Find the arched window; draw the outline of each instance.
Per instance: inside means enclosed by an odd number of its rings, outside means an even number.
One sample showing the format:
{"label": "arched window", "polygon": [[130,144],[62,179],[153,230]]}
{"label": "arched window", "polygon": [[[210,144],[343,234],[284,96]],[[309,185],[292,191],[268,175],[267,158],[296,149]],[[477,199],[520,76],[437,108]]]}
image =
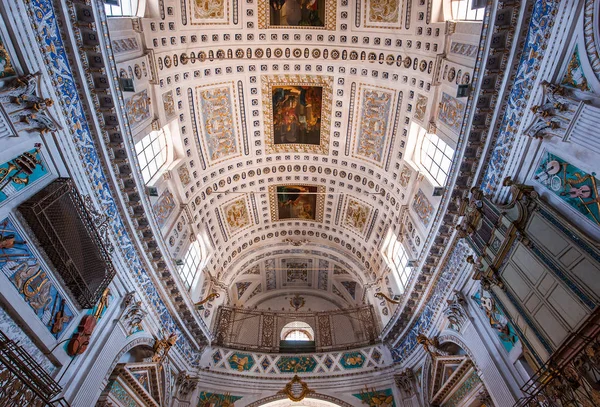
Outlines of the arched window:
{"label": "arched window", "polygon": [[186,254],[182,261],[180,262],[178,270],[180,276],[185,286],[189,291],[200,269],[201,262],[202,258],[202,253],[200,245],[197,239],[190,245]]}
{"label": "arched window", "polygon": [[454,154],[454,150],[436,135],[432,134],[426,133],[425,129],[422,129],[423,140],[421,149],[420,160],[421,165],[440,186],[444,186],[449,172]]}
{"label": "arched window", "polygon": [[157,131],[153,131],[135,144],[135,148],[144,181],[147,184],[158,172],[162,166],[166,163],[167,157],[167,150],[166,139],[163,128]]}
{"label": "arched window", "polygon": [[285,325],[281,332],[281,340],[286,341],[314,341],[314,330],[307,323],[300,321],[295,321],[289,323]]}
{"label": "arched window", "polygon": [[392,271],[400,291],[399,294],[403,293],[406,290],[412,269],[409,265],[409,258],[402,244],[398,239],[396,234],[389,232],[389,233],[382,247],[382,253],[387,264]]}
{"label": "arched window", "polygon": [[479,0],[451,0],[452,16],[454,20],[483,20],[485,9],[485,1]]}
{"label": "arched window", "polygon": [[105,12],[108,17],[127,17],[138,16],[139,10],[139,0],[113,0],[109,1],[105,1]]}

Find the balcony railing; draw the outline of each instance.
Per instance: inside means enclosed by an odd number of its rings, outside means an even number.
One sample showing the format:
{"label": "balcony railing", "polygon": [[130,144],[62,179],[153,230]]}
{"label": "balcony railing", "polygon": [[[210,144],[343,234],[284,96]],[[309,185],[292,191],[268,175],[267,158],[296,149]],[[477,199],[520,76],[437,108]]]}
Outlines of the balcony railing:
{"label": "balcony railing", "polygon": [[595,407],[600,406],[600,312],[598,309],[580,330],[572,335],[532,377],[521,389],[525,396],[518,401],[514,407]]}
{"label": "balcony railing", "polygon": [[0,407],[35,407],[52,406],[69,407],[68,402],[62,398],[54,399],[63,390],[44,369],[21,347],[7,337],[4,333],[0,330]]}
{"label": "balcony railing", "polygon": [[307,323],[314,329],[314,351],[318,352],[356,348],[371,345],[379,342],[378,338],[379,330],[373,307],[369,305],[357,308],[339,310],[323,312],[277,312],[255,309],[249,309],[223,306],[219,307],[215,323],[215,331],[216,345],[244,350],[255,350],[263,352],[284,353],[293,352],[288,348],[280,348],[281,330],[290,322],[299,321]]}

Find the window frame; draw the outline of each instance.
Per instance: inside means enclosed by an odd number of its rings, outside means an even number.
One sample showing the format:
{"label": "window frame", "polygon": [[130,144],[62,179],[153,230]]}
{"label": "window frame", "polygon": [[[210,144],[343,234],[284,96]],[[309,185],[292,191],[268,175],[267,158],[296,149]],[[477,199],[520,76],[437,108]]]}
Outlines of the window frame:
{"label": "window frame", "polygon": [[[422,138],[421,147],[419,157],[419,164],[431,177],[439,186],[445,186],[447,181],[450,170],[455,153],[455,150],[436,134],[428,133],[425,129],[421,128],[424,132],[419,131]],[[452,153],[449,155],[448,151]],[[446,163],[447,159],[447,165],[443,165]]]}
{"label": "window frame", "polygon": [[198,239],[190,244],[184,257],[182,258],[183,264],[177,267],[178,274],[182,282],[188,291],[192,290],[192,286],[197,277],[202,265],[202,249]]}
{"label": "window frame", "polygon": [[[168,161],[168,147],[166,135],[163,129],[156,130],[158,131],[153,131],[135,143],[136,156],[142,177],[146,185],[150,183],[153,178],[158,174]],[[161,162],[159,166],[157,158],[160,156],[162,162]],[[151,151],[151,158],[147,153],[149,148]],[[155,147],[158,147],[158,151],[155,151]],[[148,172],[144,171],[148,168]]]}
{"label": "window frame", "polygon": [[[134,17],[138,16],[141,0],[119,0],[119,5],[105,4],[105,13],[107,17]],[[123,11],[125,7],[125,11],[129,10],[129,13]],[[123,6],[127,5],[128,8]]]}
{"label": "window frame", "polygon": [[403,294],[406,290],[413,270],[411,266],[409,266],[410,261],[407,250],[402,243],[398,240],[397,235],[392,232],[390,232],[382,249],[382,253],[387,265],[391,270],[399,290],[399,294]]}
{"label": "window frame", "polygon": [[485,7],[482,8],[472,9],[471,8],[473,0],[450,0],[450,8],[452,16],[452,20],[457,21],[482,21],[484,17],[485,13]]}

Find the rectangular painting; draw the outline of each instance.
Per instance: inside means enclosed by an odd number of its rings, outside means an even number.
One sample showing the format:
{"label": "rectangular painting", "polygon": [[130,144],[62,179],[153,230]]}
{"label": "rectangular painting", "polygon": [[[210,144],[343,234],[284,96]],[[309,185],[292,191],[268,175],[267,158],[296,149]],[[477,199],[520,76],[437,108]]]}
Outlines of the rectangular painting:
{"label": "rectangular painting", "polygon": [[307,144],[320,146],[321,117],[322,99],[323,88],[320,86],[273,86],[272,91],[273,121],[273,141],[275,145],[288,144]]}
{"label": "rectangular painting", "polygon": [[277,221],[294,220],[307,220],[321,222],[323,216],[324,194],[325,188],[321,186],[300,184],[291,184],[289,185],[270,186],[269,189],[272,220]]}
{"label": "rectangular painting", "polygon": [[402,8],[401,0],[370,0],[365,1],[364,24],[364,28],[379,28],[396,29],[401,28],[401,6]]}
{"label": "rectangular painting", "polygon": [[[40,150],[41,146],[37,145],[34,149],[29,150],[7,162],[0,164],[0,184],[3,188],[0,191],[0,204],[10,198],[17,195],[22,191],[26,189],[49,174],[49,169],[44,160]],[[29,174],[22,170],[19,162],[25,162],[36,165],[32,168],[28,168]]]}
{"label": "rectangular painting", "polygon": [[420,188],[415,195],[413,200],[412,207],[415,212],[424,225],[428,226],[433,216],[433,207],[421,189]]}
{"label": "rectangular painting", "polygon": [[229,236],[231,236],[243,230],[247,227],[253,224],[250,207],[247,197],[241,197],[226,203],[221,206],[222,215],[225,220],[226,225]]}
{"label": "rectangular painting", "polygon": [[365,203],[354,198],[348,197],[345,208],[345,212],[343,218],[342,225],[347,228],[361,235],[365,234],[367,228],[367,224],[370,217],[372,207]]}
{"label": "rectangular painting", "polygon": [[289,152],[300,153],[329,154],[329,147],[331,116],[332,90],[332,77],[303,75],[277,75],[273,76],[262,76],[262,88],[265,124],[266,154]]}
{"label": "rectangular painting", "polygon": [[392,136],[391,131],[393,127],[393,123],[396,100],[396,92],[392,89],[367,86],[360,85],[357,97],[357,112],[354,127],[356,132],[353,138],[353,156],[363,159],[382,167]]}
{"label": "rectangular painting", "polygon": [[201,123],[202,133],[200,137],[204,153],[210,165],[216,164],[226,159],[241,156],[239,137],[240,130],[238,124],[238,113],[236,101],[236,94],[232,81],[226,84],[203,86],[196,87],[197,112],[196,110],[198,122]]}
{"label": "rectangular painting", "polygon": [[72,309],[63,296],[57,289],[54,282],[50,280],[48,271],[29,248],[28,240],[11,219],[7,218],[0,222],[0,270],[10,281],[23,299],[31,308],[37,316],[55,338],[59,338],[73,319]]}
{"label": "rectangular painting", "polygon": [[147,90],[143,90],[143,91],[133,95],[132,97],[126,100],[126,111],[131,127],[134,128],[150,118],[151,114],[150,107],[150,98],[148,97]]}
{"label": "rectangular painting", "polygon": [[305,28],[316,29],[335,30],[336,26],[336,0],[259,0],[259,28]]}
{"label": "rectangular painting", "polygon": [[230,23],[229,0],[189,0],[188,3],[190,21],[192,25],[226,25]]}
{"label": "rectangular painting", "polygon": [[534,179],[548,190],[552,194],[556,196],[577,212],[597,226],[600,226],[600,198],[598,188],[600,181],[595,176],[584,171],[554,154],[548,152],[544,152],[535,172]]}
{"label": "rectangular painting", "polygon": [[465,110],[465,104],[461,101],[451,96],[444,92],[442,92],[442,98],[439,105],[438,120],[452,130],[454,133],[459,134],[460,132]]}

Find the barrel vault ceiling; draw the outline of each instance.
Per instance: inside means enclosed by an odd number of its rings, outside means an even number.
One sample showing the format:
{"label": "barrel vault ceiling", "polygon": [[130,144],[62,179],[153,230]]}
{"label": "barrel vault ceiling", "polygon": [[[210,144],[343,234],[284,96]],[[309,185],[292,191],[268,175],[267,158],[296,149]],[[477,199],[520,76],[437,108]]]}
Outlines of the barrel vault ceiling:
{"label": "barrel vault ceiling", "polygon": [[[159,126],[169,125],[171,150],[168,169],[161,182],[171,190],[179,213],[161,229],[173,258],[180,258],[189,236],[200,236],[208,259],[205,272],[212,277],[212,284],[226,289],[226,303],[256,305],[278,293],[315,293],[342,307],[374,301],[366,297],[367,289],[385,290],[388,271],[379,249],[390,228],[405,241],[411,258],[417,258],[426,245],[437,203],[413,161],[416,141],[409,137],[412,122],[432,131],[443,131],[449,140],[457,139],[463,112],[442,98],[455,94],[459,83],[469,84],[475,59],[473,52],[450,53],[460,46],[444,19],[443,6],[439,0],[370,0],[357,2],[320,0],[300,6],[289,0],[270,3],[288,4],[289,16],[276,19],[269,14],[275,7],[265,0],[165,1],[158,6],[148,5],[146,16],[133,25],[150,52],[136,60],[127,57],[126,39],[113,27],[111,37],[125,52],[114,51],[120,68],[151,79],[147,91]],[[205,284],[203,293],[212,288]]]}

